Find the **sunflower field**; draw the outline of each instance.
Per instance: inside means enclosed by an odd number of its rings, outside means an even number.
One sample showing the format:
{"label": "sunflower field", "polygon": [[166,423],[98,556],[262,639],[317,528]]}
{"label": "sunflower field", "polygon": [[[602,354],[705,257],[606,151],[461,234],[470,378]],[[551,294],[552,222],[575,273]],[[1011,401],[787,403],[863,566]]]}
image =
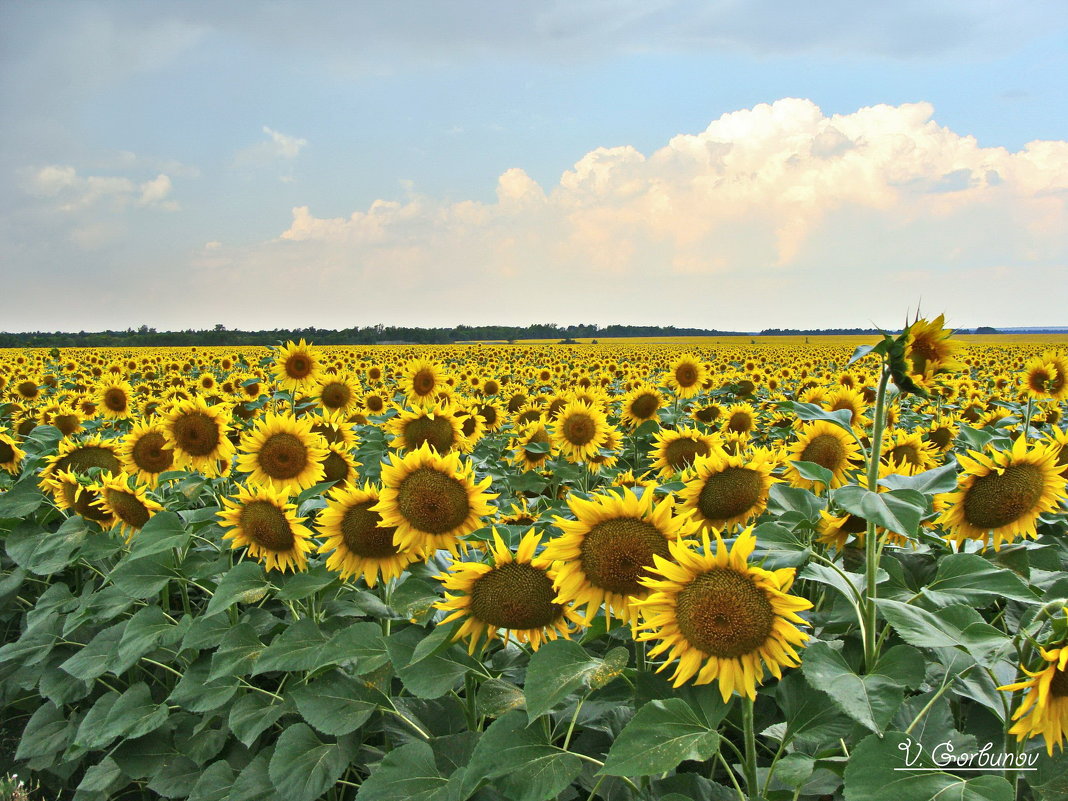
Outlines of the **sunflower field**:
{"label": "sunflower field", "polygon": [[937,318],[866,344],[643,343],[318,347],[303,341],[267,348],[0,351],[0,788],[19,776],[39,798],[104,799],[447,801],[830,799],[857,801],[1068,799],[1068,430],[1068,354],[1051,342],[963,343]]}

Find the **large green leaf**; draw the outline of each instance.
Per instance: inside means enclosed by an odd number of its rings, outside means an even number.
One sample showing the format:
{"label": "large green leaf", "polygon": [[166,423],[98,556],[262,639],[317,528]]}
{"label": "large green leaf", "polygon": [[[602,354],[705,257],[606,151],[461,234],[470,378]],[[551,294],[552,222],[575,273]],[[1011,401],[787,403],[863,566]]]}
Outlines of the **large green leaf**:
{"label": "large green leaf", "polygon": [[469,796],[483,780],[487,780],[506,797],[512,801],[546,801],[559,795],[578,776],[583,766],[580,758],[550,743],[539,723],[528,727],[526,717],[522,712],[513,711],[496,720],[484,733],[473,753],[463,780],[464,797]]}
{"label": "large green leaf", "polygon": [[327,638],[314,621],[309,618],[303,618],[289,626],[273,639],[260,655],[253,672],[254,676],[270,671],[311,671],[333,662],[333,657],[326,653]]}
{"label": "large green leaf", "polygon": [[148,520],[132,541],[129,559],[137,559],[169,552],[176,548],[182,548],[190,541],[191,535],[179,515],[170,511],[161,511]]}
{"label": "large green leaf", "polygon": [[665,773],[685,760],[704,761],[714,756],[719,747],[719,734],[700,720],[686,702],[680,699],[653,700],[641,707],[615,740],[608,753],[601,773],[616,776],[641,776]]}
{"label": "large green leaf", "polygon": [[235,779],[230,789],[228,801],[276,801],[280,798],[269,776],[269,762],[272,755],[272,748],[267,748],[259,751],[249,764],[245,766]]}
{"label": "large green leaf", "polygon": [[92,680],[102,675],[110,669],[116,657],[119,644],[126,625],[126,621],[112,625],[97,633],[87,645],[60,666],[65,671],[71,675],[83,680]]}
{"label": "large green leaf", "polygon": [[440,697],[455,687],[468,671],[481,669],[479,663],[467,655],[463,649],[455,645],[446,650],[431,654],[412,664],[412,659],[418,646],[427,635],[423,629],[417,626],[410,626],[384,639],[384,641],[395,670],[409,692],[418,697],[429,699]]}
{"label": "large green leaf", "polygon": [[[912,738],[901,732],[891,731],[881,735],[869,735],[853,749],[844,773],[846,801],[904,801],[908,799],[929,799],[961,801],[1012,801],[1014,794],[1011,786],[1003,777],[986,775],[965,779],[948,773],[929,769],[937,767],[926,755],[911,763],[911,754],[918,752],[915,742],[907,752]],[[910,766],[927,770],[909,770]]]}
{"label": "large green leaf", "polygon": [[962,605],[952,605],[943,608],[936,614],[905,603],[879,598],[877,605],[881,613],[907,643],[920,647],[960,647],[981,665],[990,666],[998,661],[1011,644],[1010,639],[997,629],[986,623],[975,609]]}
{"label": "large green leaf", "polygon": [[218,760],[204,769],[189,795],[189,801],[227,801],[235,776],[233,769],[225,760]]}
{"label": "large green leaf", "polygon": [[832,497],[835,504],[851,514],[874,523],[889,530],[907,537],[915,538],[918,532],[919,523],[926,509],[926,500],[922,494],[913,490],[896,490],[882,493],[878,493],[856,485],[848,485],[833,491]]}
{"label": "large green leaf", "polygon": [[23,731],[15,756],[16,760],[29,760],[34,758],[45,757],[61,752],[67,747],[71,728],[62,711],[49,701],[39,707],[30,718]]}
{"label": "large green leaf", "polygon": [[910,476],[894,474],[878,480],[879,485],[892,490],[905,489],[917,491],[929,495],[950,492],[956,489],[957,483],[957,466],[955,461],[940,467]]}
{"label": "large green leaf", "polygon": [[208,677],[209,681],[225,676],[243,676],[251,672],[256,661],[265,648],[252,625],[247,622],[241,622],[231,628],[224,637],[212,657],[211,670]]}
{"label": "large green leaf", "polygon": [[356,801],[455,801],[455,794],[450,791],[449,778],[442,775],[435,761],[433,750],[425,741],[415,741],[389,752],[361,785],[356,797]]}
{"label": "large green leaf", "polygon": [[18,482],[5,492],[0,494],[0,519],[22,519],[26,518],[39,508],[45,502],[45,497],[37,486],[36,481],[31,478],[27,478]]}
{"label": "large green leaf", "polygon": [[594,675],[603,665],[603,661],[592,655],[579,644],[570,640],[559,639],[545,644],[532,656],[527,671],[524,689],[528,718],[532,721],[549,711],[574,691],[587,686]]}
{"label": "large green leaf", "polygon": [[177,628],[168,619],[159,606],[151,605],[143,608],[131,617],[124,629],[117,649],[117,662],[124,664],[130,664],[153,649],[169,634]]}
{"label": "large green leaf", "polygon": [[143,682],[138,682],[127,689],[111,706],[102,727],[100,735],[108,740],[115,737],[137,738],[154,731],[166,722],[169,715],[167,705],[153,703],[148,685]]}
{"label": "large green leaf", "polygon": [[787,735],[794,741],[812,744],[817,747],[829,743],[835,743],[838,739],[847,735],[855,725],[852,718],[844,714],[826,693],[816,689],[808,683],[802,671],[792,671],[783,677],[776,687],[776,696],[785,718]]}
{"label": "large green leaf", "polygon": [[806,648],[803,657],[802,669],[805,677],[812,686],[828,695],[834,704],[855,720],[874,732],[881,732],[902,702],[904,687],[918,687],[924,676],[924,663],[921,655],[909,646],[897,646],[884,653],[870,674],[859,675],[850,667],[841,654],[825,642],[817,641]]}
{"label": "large green leaf", "polygon": [[345,675],[335,670],[293,689],[290,694],[303,718],[316,729],[324,734],[338,736],[354,731],[364,724],[376,709],[382,696],[370,689],[361,681]]}
{"label": "large green leaf", "polygon": [[169,552],[160,552],[141,558],[126,558],[111,572],[110,577],[113,583],[132,598],[147,599],[156,596],[170,580],[176,576],[174,555]]}
{"label": "large green leaf", "polygon": [[983,606],[998,598],[1010,598],[1021,602],[1039,604],[1041,600],[1020,577],[1007,568],[999,567],[978,554],[966,553],[944,555],[939,561],[936,577],[922,591],[923,595],[934,604],[941,606],[962,603],[977,606]]}
{"label": "large green leaf", "polygon": [[230,700],[237,691],[239,685],[236,677],[227,676],[208,681],[211,664],[210,654],[202,654],[194,663],[186,668],[181,679],[167,699],[190,712],[198,713],[216,710]]}
{"label": "large green leaf", "polygon": [[217,586],[205,612],[205,616],[213,615],[224,611],[235,603],[252,597],[270,586],[262,566],[258,561],[246,560],[231,568],[222,578]]}
{"label": "large green leaf", "polygon": [[336,743],[325,743],[320,741],[312,729],[304,723],[296,723],[287,727],[278,739],[269,766],[269,775],[279,795],[290,801],[313,801],[331,788],[346,770],[353,755],[353,748],[344,741]]}
{"label": "large green leaf", "polygon": [[40,525],[32,521],[23,521],[5,537],[5,547],[8,554],[18,565],[35,574],[43,576],[51,575],[67,567],[84,541],[88,530],[86,521],[76,514],[64,521],[56,532],[42,530]]}
{"label": "large green leaf", "polygon": [[233,734],[241,743],[250,748],[257,737],[276,722],[280,716],[290,708],[289,703],[277,701],[263,693],[252,691],[235,701],[229,711],[228,724]]}

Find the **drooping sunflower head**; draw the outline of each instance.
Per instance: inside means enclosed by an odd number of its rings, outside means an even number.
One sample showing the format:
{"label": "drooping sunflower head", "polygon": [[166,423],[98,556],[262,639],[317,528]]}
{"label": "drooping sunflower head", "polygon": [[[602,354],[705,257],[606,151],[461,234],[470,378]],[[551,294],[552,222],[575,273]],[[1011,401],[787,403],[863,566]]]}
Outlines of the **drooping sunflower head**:
{"label": "drooping sunflower head", "polygon": [[960,370],[963,366],[956,358],[963,346],[959,340],[951,339],[955,331],[944,328],[944,315],[940,315],[933,321],[918,319],[909,326],[905,347],[905,358],[912,376],[921,383],[928,381],[936,375]]}
{"label": "drooping sunflower head", "polygon": [[122,469],[117,440],[104,440],[97,435],[80,442],[70,439],[61,440],[55,455],[48,458],[40,476],[39,485],[45,489],[49,481],[58,473],[69,470],[78,475],[86,475],[91,468],[99,468],[104,472],[120,473]]}
{"label": "drooping sunflower head", "polygon": [[1041,735],[1044,739],[1048,755],[1052,757],[1055,745],[1063,752],[1065,739],[1068,735],[1068,643],[1061,642],[1057,647],[1046,647],[1038,649],[1042,662],[1032,671],[1021,665],[1021,670],[1029,677],[1022,681],[998,687],[1002,691],[1026,690],[1026,694],[1011,718],[1015,722],[1007,733],[1016,735],[1018,741]]}
{"label": "drooping sunflower head", "polygon": [[130,432],[124,436],[120,448],[120,456],[124,469],[151,486],[156,486],[160,474],[172,468],[174,457],[173,451],[168,447],[162,426],[155,422],[137,421]]}
{"label": "drooping sunflower head", "polygon": [[18,475],[22,460],[26,456],[25,451],[20,448],[16,440],[7,433],[6,429],[0,429],[0,468],[5,470],[13,475]]}
{"label": "drooping sunflower head", "polygon": [[551,439],[554,446],[564,457],[573,462],[588,461],[596,455],[607,439],[609,427],[606,416],[600,408],[576,400],[569,403],[563,408],[553,424]]}
{"label": "drooping sunflower head", "polygon": [[1035,538],[1038,517],[1057,508],[1066,497],[1066,481],[1057,462],[1057,452],[1048,444],[1039,443],[1030,448],[1023,437],[1019,437],[1010,450],[986,454],[975,451],[958,457],[963,470],[959,477],[957,491],[938,497],[947,506],[937,520],[945,529],[947,538],[960,543],[967,539],[982,541],[984,549],[992,544],[996,552],[1004,543],[1027,537]]}
{"label": "drooping sunflower head", "polygon": [[633,620],[632,599],[648,594],[639,580],[653,564],[653,555],[668,556],[668,542],[692,533],[696,527],[685,515],[676,515],[672,498],[666,497],[656,503],[652,491],[645,491],[640,497],[630,488],[593,496],[587,501],[573,495],[568,498],[568,505],[576,520],[554,519],[563,534],[549,542],[545,551],[546,558],[559,563],[556,583],[559,601],[586,607],[586,618],[592,618],[604,603],[606,616],[615,615],[625,621]]}
{"label": "drooping sunflower head", "polygon": [[653,442],[650,454],[653,459],[653,467],[659,470],[662,478],[669,478],[689,468],[698,457],[709,456],[713,451],[722,449],[722,438],[717,435],[704,433],[695,428],[681,428],[679,429],[664,429],[658,432]]}
{"label": "drooping sunflower head", "polygon": [[832,472],[831,488],[836,488],[846,483],[847,474],[861,457],[859,446],[848,433],[834,424],[827,421],[816,421],[803,426],[797,441],[788,449],[787,479],[794,486],[809,489],[814,487],[818,482],[803,478],[791,462],[796,461],[812,462]]}
{"label": "drooping sunflower head", "polygon": [[84,417],[77,408],[69,403],[65,403],[57,406],[53,411],[48,423],[58,428],[64,437],[69,437],[82,430],[83,427]]}
{"label": "drooping sunflower head", "polygon": [[327,455],[327,446],[321,435],[312,432],[313,418],[298,419],[289,414],[268,413],[251,429],[242,436],[240,451],[237,460],[237,469],[250,474],[249,482],[271,487],[280,493],[300,492],[323,480],[323,462]]}
{"label": "drooping sunflower head", "polygon": [[685,487],[679,494],[683,501],[682,509],[691,511],[694,519],[705,530],[745,523],[762,513],[766,507],[769,489],[776,480],[771,474],[778,463],[773,454],[762,449],[754,449],[751,454],[728,454],[722,451],[716,451],[706,457],[698,457],[691,470],[686,474]]}
{"label": "drooping sunflower head", "polygon": [[835,515],[826,510],[820,510],[820,519],[817,531],[816,541],[828,546],[834,550],[841,552],[852,537],[858,544],[862,544],[866,534],[867,523],[863,518],[845,512],[840,515]]}
{"label": "drooping sunflower head", "polygon": [[341,411],[329,411],[311,417],[311,431],[322,436],[327,445],[340,445],[348,449],[354,449],[357,445],[357,437],[347,414]]}
{"label": "drooping sunflower head", "polygon": [[435,606],[451,613],[438,625],[444,625],[457,620],[464,620],[453,639],[467,639],[469,652],[473,653],[483,638],[491,642],[503,629],[505,641],[514,636],[519,643],[528,643],[535,652],[543,642],[568,636],[582,620],[569,605],[558,602],[554,588],[555,575],[548,560],[534,556],[542,538],[532,528],[523,536],[515,553],[511,551],[494,527],[490,555],[492,563],[461,560],[455,556],[444,574],[438,576],[446,591],[445,598]]}
{"label": "drooping sunflower head", "polygon": [[398,450],[411,451],[426,445],[443,454],[459,448],[463,438],[460,421],[448,410],[439,403],[428,403],[403,410],[400,415],[389,421],[388,430],[395,436],[391,446]]}
{"label": "drooping sunflower head", "polygon": [[697,685],[717,680],[724,703],[736,692],[754,699],[757,685],[762,683],[766,669],[779,678],[783,667],[796,667],[800,660],[796,649],[804,645],[809,636],[799,628],[810,625],[797,613],[813,606],[806,599],[788,594],[795,574],[792,568],[770,571],[747,564],[756,544],[751,527],[742,532],[729,550],[717,531],[715,553],[705,532],[701,546],[687,539],[670,543],[670,558],[658,556],[649,575],[641,580],[650,593],[645,599],[635,601],[642,619],[637,640],[656,642],[649,655],[668,654],[659,671],[678,659],[672,678],[676,688],[692,678]]}
{"label": "drooping sunflower head", "polygon": [[493,512],[489,501],[497,495],[486,492],[491,480],[489,476],[476,484],[471,463],[463,465],[457,452],[441,455],[425,444],[401,457],[393,456],[389,463],[383,463],[381,473],[383,485],[379,502],[373,509],[381,515],[385,525],[396,527],[395,542],[401,549],[425,552],[446,549],[453,553],[466,546],[458,539],[480,527],[481,518]]}
{"label": "drooping sunflower head", "polygon": [[409,565],[421,558],[418,552],[401,550],[394,542],[395,527],[383,525],[381,515],[372,509],[380,500],[379,489],[366,482],[363,487],[355,487],[333,490],[327,498],[327,507],[317,516],[316,527],[325,538],[319,552],[333,551],[326,561],[327,568],[338,572],[343,580],[355,576],[362,576],[367,586],[374,587],[379,579],[386,581],[399,577]]}
{"label": "drooping sunflower head", "polygon": [[934,446],[935,450],[944,453],[952,449],[954,442],[959,434],[959,426],[950,420],[943,420],[933,423],[920,431],[922,438]]}
{"label": "drooping sunflower head", "polygon": [[317,386],[322,373],[322,354],[302,339],[298,343],[288,342],[276,354],[272,372],[276,382],[281,389],[293,392],[305,392],[313,390]]}
{"label": "drooping sunflower head", "polygon": [[232,528],[223,538],[231,541],[231,549],[246,548],[250,556],[264,563],[267,570],[304,571],[307,566],[307,554],[314,546],[311,531],[302,524],[304,519],[296,517],[296,505],[287,502],[286,496],[264,486],[239,486],[237,498],[223,498],[224,509],[217,513],[223,525]]}
{"label": "drooping sunflower head", "polygon": [[936,448],[932,443],[924,440],[922,432],[918,431],[913,432],[903,431],[887,438],[883,445],[881,458],[893,468],[892,472],[911,476],[937,467]]}
{"label": "drooping sunflower head", "polygon": [[173,452],[174,466],[178,468],[197,470],[208,476],[226,475],[230,469],[230,463],[234,453],[234,447],[229,438],[230,413],[228,408],[220,404],[209,406],[201,395],[176,402],[163,416],[162,427],[167,446]]}
{"label": "drooping sunflower head", "polygon": [[130,486],[131,476],[124,473],[117,475],[106,473],[101,475],[99,482],[93,487],[100,497],[93,504],[111,516],[129,541],[148,521],[156,513],[163,510],[162,505],[148,497],[146,487],[141,485]]}
{"label": "drooping sunflower head", "polygon": [[665,378],[665,383],[680,399],[686,399],[698,395],[707,376],[707,372],[703,363],[689,353],[678,358],[671,366]]}
{"label": "drooping sunflower head", "polygon": [[326,455],[322,460],[323,474],[322,482],[333,482],[336,489],[357,484],[357,469],[360,463],[355,460],[348,449],[340,444],[334,443],[328,445]]}
{"label": "drooping sunflower head", "polygon": [[551,453],[551,442],[549,432],[542,423],[538,422],[526,426],[519,430],[513,438],[510,446],[513,452],[512,462],[526,470],[535,470],[544,465]]}

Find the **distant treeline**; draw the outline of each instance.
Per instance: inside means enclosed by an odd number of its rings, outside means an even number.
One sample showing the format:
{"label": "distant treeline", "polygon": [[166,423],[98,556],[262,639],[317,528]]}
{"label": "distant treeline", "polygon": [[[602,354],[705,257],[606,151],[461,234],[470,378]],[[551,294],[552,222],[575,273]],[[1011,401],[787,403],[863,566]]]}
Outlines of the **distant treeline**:
{"label": "distant treeline", "polygon": [[[253,331],[231,330],[220,324],[209,330],[159,331],[144,324],[136,329],[96,332],[46,332],[0,333],[0,348],[120,347],[249,346],[266,346],[302,339],[320,345],[419,344],[448,344],[458,342],[508,342],[527,339],[568,340],[607,338],[638,338],[717,336],[797,336],[876,335],[882,332],[875,328],[807,329],[768,328],[756,333],[670,326],[582,325],[533,324],[525,326],[475,326],[461,325],[449,328],[420,328],[377,325],[336,330],[312,327]],[[998,333],[994,328],[980,327],[976,333]]]}

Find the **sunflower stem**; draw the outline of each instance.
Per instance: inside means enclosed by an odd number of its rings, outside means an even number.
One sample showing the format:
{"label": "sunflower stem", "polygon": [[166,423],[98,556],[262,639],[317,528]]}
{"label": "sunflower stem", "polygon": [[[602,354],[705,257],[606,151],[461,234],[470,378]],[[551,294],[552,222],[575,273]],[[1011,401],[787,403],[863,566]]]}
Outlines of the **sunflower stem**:
{"label": "sunflower stem", "polygon": [[744,768],[747,788],[751,801],[756,801],[759,797],[759,790],[757,780],[757,761],[754,722],[754,711],[755,701],[747,696],[743,698],[742,711],[743,732],[745,744],[745,751]]}
{"label": "sunflower stem", "polygon": [[1022,435],[1026,443],[1029,435],[1029,429],[1033,411],[1033,399],[1029,394],[1027,401]]}
{"label": "sunflower stem", "polygon": [[[866,669],[871,672],[878,658],[876,593],[877,576],[879,565],[879,545],[874,522],[869,520],[867,524],[865,547],[866,590],[865,595],[865,615],[863,635]],[[883,427],[885,422],[886,392],[891,373],[888,366],[884,364],[877,392],[867,469],[867,488],[871,491],[876,492],[881,452]]]}

